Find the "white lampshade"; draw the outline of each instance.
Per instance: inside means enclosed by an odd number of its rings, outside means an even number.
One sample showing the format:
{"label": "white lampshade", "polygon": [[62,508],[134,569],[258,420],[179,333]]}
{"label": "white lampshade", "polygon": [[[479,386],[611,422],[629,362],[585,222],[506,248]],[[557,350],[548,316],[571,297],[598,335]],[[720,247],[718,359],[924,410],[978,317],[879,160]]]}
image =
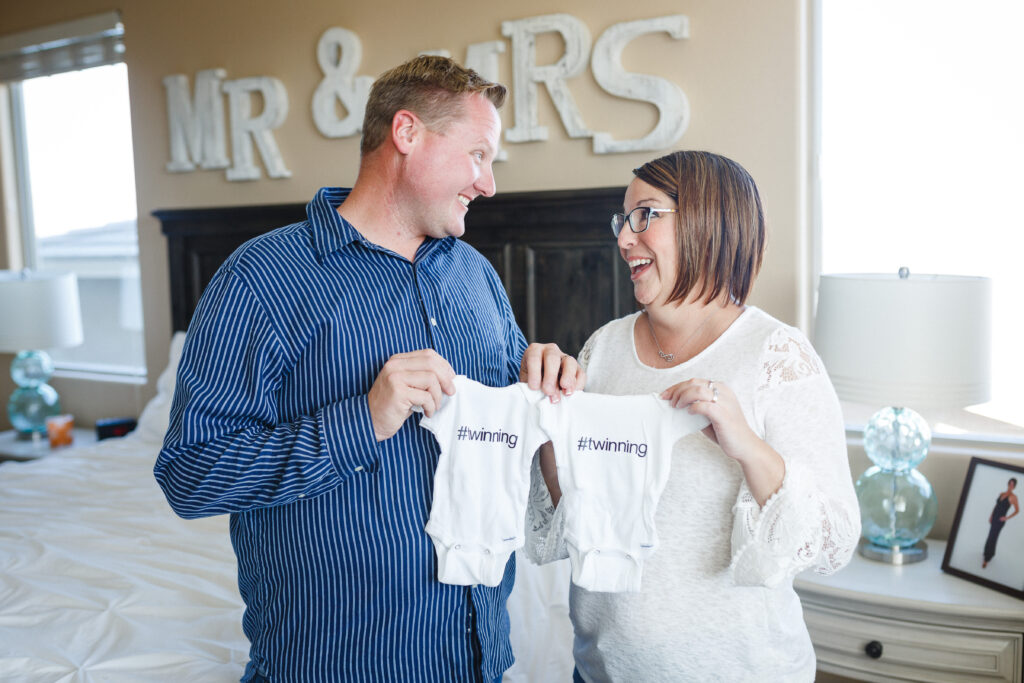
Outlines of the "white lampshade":
{"label": "white lampshade", "polygon": [[841,399],[878,406],[956,408],[982,403],[990,398],[991,286],[987,278],[943,275],[851,274],[828,274],[820,277],[814,344]]}
{"label": "white lampshade", "polygon": [[0,351],[17,352],[24,350],[42,350],[74,346],[82,342],[83,337],[77,280],[73,273],[56,273],[24,270],[26,271],[0,271]]}

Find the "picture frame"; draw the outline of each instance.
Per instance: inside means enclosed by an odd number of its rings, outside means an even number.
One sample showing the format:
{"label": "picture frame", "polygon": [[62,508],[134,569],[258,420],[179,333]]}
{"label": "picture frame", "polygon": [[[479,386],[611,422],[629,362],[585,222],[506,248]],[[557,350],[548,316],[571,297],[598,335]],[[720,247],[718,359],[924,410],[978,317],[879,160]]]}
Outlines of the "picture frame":
{"label": "picture frame", "polygon": [[[958,577],[1024,600],[1024,514],[1020,514],[1022,505],[1021,492],[1024,485],[1024,467],[972,456],[968,469],[941,566],[943,571]],[[1000,524],[993,521],[993,516],[1010,517]]]}

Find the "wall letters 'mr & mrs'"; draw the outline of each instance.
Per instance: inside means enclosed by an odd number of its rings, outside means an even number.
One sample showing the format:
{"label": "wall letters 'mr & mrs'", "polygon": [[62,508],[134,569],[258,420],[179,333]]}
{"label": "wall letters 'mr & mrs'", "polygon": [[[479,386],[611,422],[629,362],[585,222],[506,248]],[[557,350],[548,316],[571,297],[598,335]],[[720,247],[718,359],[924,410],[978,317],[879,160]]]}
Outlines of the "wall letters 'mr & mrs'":
{"label": "wall letters 'mr & mrs'", "polygon": [[[544,85],[570,138],[590,137],[596,154],[668,149],[684,134],[689,122],[688,98],[678,85],[656,76],[626,72],[620,58],[627,44],[645,34],[666,33],[676,40],[689,37],[688,18],[682,14],[613,24],[592,44],[587,26],[569,14],[552,14],[501,23],[502,34],[511,44],[513,71],[510,91],[514,110],[514,124],[504,132],[506,143],[548,140],[548,129],[538,121],[538,85]],[[289,107],[288,93],[281,80],[268,76],[226,80],[225,69],[199,70],[191,97],[187,76],[179,74],[164,77],[170,128],[170,160],[165,167],[172,172],[191,172],[197,169],[225,169],[228,181],[257,180],[262,176],[254,155],[257,149],[270,178],[285,178],[290,176],[272,132],[286,121]],[[330,139],[360,135],[363,116],[373,77],[356,75],[362,59],[362,44],[356,33],[337,27],[326,30],[317,43],[317,60],[324,77],[312,96],[312,117],[319,132]],[[651,103],[659,110],[657,124],[643,137],[617,140],[609,133],[589,130],[567,86],[567,81],[583,73],[589,64],[595,80],[604,91],[614,96]],[[490,80],[499,81],[498,55],[509,49],[507,41],[497,40],[468,45],[464,64]],[[538,65],[536,58],[536,36],[554,32],[562,37],[566,50],[554,64]],[[227,155],[226,119],[230,128],[231,160]],[[252,114],[254,99],[263,100],[260,114]],[[446,50],[424,52],[451,56]],[[223,107],[227,96],[227,118]]]}

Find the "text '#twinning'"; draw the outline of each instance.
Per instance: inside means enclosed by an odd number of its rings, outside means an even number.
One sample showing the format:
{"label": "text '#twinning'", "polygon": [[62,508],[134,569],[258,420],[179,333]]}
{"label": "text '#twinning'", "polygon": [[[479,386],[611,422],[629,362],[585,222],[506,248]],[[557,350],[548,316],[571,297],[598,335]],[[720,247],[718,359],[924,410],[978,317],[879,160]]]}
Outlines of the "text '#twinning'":
{"label": "text '#twinning'", "polygon": [[[577,450],[582,453],[588,450],[629,454],[633,454],[640,458],[646,457],[648,449],[648,444],[629,441],[617,441],[609,439],[594,439],[593,437],[581,436],[576,443]],[[519,435],[500,430],[473,429],[465,425],[461,425],[456,432],[457,439],[491,443],[499,443],[504,444],[510,449],[514,449],[518,443]]]}
{"label": "text '#twinning'", "polygon": [[582,452],[589,450],[633,454],[640,458],[646,457],[648,447],[646,443],[639,443],[628,441],[615,441],[608,439],[595,439],[591,437],[582,436],[576,441],[577,451]]}

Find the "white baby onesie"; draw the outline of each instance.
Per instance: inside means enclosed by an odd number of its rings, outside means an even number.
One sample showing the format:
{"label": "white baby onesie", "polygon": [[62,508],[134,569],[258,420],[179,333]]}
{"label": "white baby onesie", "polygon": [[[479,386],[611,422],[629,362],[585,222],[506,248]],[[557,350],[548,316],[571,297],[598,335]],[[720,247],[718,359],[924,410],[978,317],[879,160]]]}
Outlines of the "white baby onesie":
{"label": "white baby onesie", "polygon": [[537,405],[541,426],[553,442],[558,480],[562,495],[559,505],[565,505],[565,540],[571,563],[573,583],[592,591],[613,592],[640,591],[643,561],[658,546],[654,521],[656,506],[670,474],[673,445],[679,439],[706,426],[707,418],[674,408],[655,394],[616,396],[579,392],[553,405],[544,401]]}
{"label": "white baby onesie", "polygon": [[536,449],[548,439],[540,428],[533,405],[545,395],[521,383],[502,388],[488,387],[461,375],[455,378],[456,393],[443,399],[441,407],[430,417],[422,417],[419,425],[433,432],[441,451],[434,477],[434,489],[430,515],[425,529],[433,541],[438,561],[438,580],[447,584],[497,586],[501,581],[510,554],[525,543],[525,516],[530,484],[530,468]]}

